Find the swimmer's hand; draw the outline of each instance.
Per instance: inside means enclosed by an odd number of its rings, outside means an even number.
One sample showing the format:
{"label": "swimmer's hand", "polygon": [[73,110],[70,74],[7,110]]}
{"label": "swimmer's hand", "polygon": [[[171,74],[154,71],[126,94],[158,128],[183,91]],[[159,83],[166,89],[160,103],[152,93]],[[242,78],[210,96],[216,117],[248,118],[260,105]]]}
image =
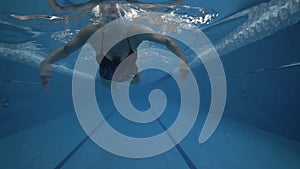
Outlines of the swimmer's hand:
{"label": "swimmer's hand", "polygon": [[180,73],[180,77],[181,81],[184,81],[187,77],[190,70],[189,69],[188,65],[185,63],[181,61],[179,61],[178,64],[178,69]]}
{"label": "swimmer's hand", "polygon": [[49,90],[49,83],[51,76],[51,64],[47,63],[45,60],[41,62],[40,65],[40,76],[42,84],[43,89],[45,92]]}

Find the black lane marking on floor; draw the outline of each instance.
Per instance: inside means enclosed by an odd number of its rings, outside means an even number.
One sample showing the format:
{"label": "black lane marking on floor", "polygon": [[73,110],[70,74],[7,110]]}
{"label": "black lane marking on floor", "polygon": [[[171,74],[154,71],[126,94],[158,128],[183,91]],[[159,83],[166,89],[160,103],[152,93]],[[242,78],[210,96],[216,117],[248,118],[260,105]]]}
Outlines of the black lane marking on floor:
{"label": "black lane marking on floor", "polygon": [[[177,150],[180,154],[186,163],[189,167],[191,169],[197,169],[197,168],[192,161],[185,152],[180,145],[180,144],[177,143],[177,142],[171,134],[171,133],[168,132],[166,127],[158,117],[157,119],[158,121],[162,127],[166,132],[169,137],[175,146]],[[154,115],[157,117],[155,112],[151,109]]]}
{"label": "black lane marking on floor", "polygon": [[100,122],[98,126],[96,126],[94,130],[81,141],[78,145],[63,158],[63,160],[58,163],[54,169],[61,169],[65,164],[78,150],[89,138],[99,127],[103,124],[106,119],[106,122],[111,115],[112,115],[115,110],[116,109],[113,109],[110,114],[108,114],[102,122]]}

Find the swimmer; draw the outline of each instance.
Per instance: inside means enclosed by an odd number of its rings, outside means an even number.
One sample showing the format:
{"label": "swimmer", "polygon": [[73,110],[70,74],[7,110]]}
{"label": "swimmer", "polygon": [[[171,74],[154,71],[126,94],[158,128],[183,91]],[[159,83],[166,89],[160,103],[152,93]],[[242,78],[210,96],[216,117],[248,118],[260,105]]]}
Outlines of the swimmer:
{"label": "swimmer", "polygon": [[[131,23],[130,22],[129,27],[125,28],[125,26],[120,24],[113,30],[107,30],[103,36],[110,37],[123,31],[126,29],[125,31],[142,32],[150,32],[152,33],[140,34],[126,38],[114,46],[105,54],[97,54],[96,58],[100,67],[99,72],[101,79],[101,81],[104,85],[112,81],[118,82],[122,82],[127,81],[133,78],[132,82],[137,84],[140,80],[140,75],[136,73],[138,72],[138,68],[136,64],[137,54],[137,48],[142,42],[146,40],[164,45],[172,52],[176,55],[183,61],[187,64],[187,59],[177,44],[171,39],[161,34],[157,33],[151,29],[143,25]],[[76,36],[70,41],[63,46],[55,50],[44,59],[40,64],[40,77],[42,82],[43,88],[46,92],[49,88],[49,82],[51,75],[51,64],[61,60],[61,59],[65,58],[73,52],[82,47],[92,35],[106,24],[121,17],[115,2],[111,2],[109,3],[105,3],[101,5],[103,16],[105,19],[102,20],[102,23],[96,23],[88,25],[82,28]],[[125,58],[132,58],[127,61],[126,66],[121,68],[122,74],[118,76],[114,75],[116,69]],[[179,62],[179,70],[181,70],[181,75],[183,78],[186,76],[188,68],[181,62]],[[104,43],[106,41],[101,41],[100,45]]]}

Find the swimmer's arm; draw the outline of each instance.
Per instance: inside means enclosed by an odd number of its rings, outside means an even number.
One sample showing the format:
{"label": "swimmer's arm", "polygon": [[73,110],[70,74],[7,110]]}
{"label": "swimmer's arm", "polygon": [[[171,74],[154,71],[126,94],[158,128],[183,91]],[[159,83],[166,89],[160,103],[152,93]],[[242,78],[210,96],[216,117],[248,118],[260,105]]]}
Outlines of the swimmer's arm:
{"label": "swimmer's arm", "polygon": [[55,50],[43,60],[40,64],[40,76],[42,84],[42,86],[44,91],[48,91],[49,89],[49,83],[52,72],[52,69],[51,64],[52,64],[66,57],[71,53],[77,49],[82,46],[82,40],[77,36],[65,45]]}
{"label": "swimmer's arm", "polygon": [[155,42],[160,43],[164,45],[171,51],[179,57],[182,61],[180,61],[178,62],[178,66],[180,73],[182,82],[186,78],[189,72],[189,70],[186,56],[184,54],[178,45],[171,39],[161,34],[153,33],[150,34],[147,34],[146,37],[148,36],[149,37],[145,39]]}
{"label": "swimmer's arm", "polygon": [[63,46],[58,48],[55,50],[50,54],[46,57],[42,63],[47,64],[52,64],[65,58],[73,52],[78,49],[82,46],[83,46],[84,42],[83,40],[82,40],[77,36]]}
{"label": "swimmer's arm", "polygon": [[91,7],[95,5],[97,5],[97,0],[92,0],[88,2],[79,4],[77,4],[67,7],[60,6],[56,1],[57,0],[48,0],[48,3],[49,7],[50,7],[55,10],[61,12],[68,12],[76,10],[85,9]]}
{"label": "swimmer's arm", "polygon": [[77,35],[70,41],[63,46],[53,51],[43,62],[47,63],[48,64],[52,64],[60,60],[65,58],[73,52],[83,46],[93,33],[94,33],[98,30],[99,26],[100,25],[95,25],[91,24],[81,29]]}
{"label": "swimmer's arm", "polygon": [[177,45],[175,41],[161,34],[156,33],[144,35],[146,36],[146,40],[152,41],[158,43],[165,45],[168,49],[176,55],[182,60],[186,63],[187,63],[187,59],[186,57],[179,46]]}
{"label": "swimmer's arm", "polygon": [[89,25],[80,30],[80,31],[75,38],[74,38],[66,44],[63,46],[55,50],[43,60],[40,64],[40,76],[42,83],[42,85],[45,92],[49,89],[49,82],[51,75],[52,67],[51,69],[51,64],[52,64],[62,59],[67,57],[70,54],[84,45],[85,43],[94,32],[98,29],[98,25]]}

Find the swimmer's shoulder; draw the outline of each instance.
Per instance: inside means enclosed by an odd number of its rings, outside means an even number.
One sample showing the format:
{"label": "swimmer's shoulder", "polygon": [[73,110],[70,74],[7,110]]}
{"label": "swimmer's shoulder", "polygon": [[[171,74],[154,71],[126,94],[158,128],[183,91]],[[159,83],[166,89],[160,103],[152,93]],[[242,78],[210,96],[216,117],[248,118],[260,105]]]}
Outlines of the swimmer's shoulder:
{"label": "swimmer's shoulder", "polygon": [[151,33],[155,33],[155,31],[147,26],[141,24],[134,23],[130,24],[130,25],[128,30],[132,32],[129,33],[134,34],[140,34]]}

